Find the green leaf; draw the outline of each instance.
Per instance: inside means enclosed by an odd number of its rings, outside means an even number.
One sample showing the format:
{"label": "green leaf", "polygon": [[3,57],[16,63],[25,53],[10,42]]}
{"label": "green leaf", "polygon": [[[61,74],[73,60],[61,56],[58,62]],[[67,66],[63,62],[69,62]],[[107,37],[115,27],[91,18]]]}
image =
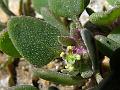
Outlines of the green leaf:
{"label": "green leaf", "polygon": [[112,5],[118,4],[119,3],[120,5],[120,0],[107,0],[108,3]]}
{"label": "green leaf", "polygon": [[5,30],[1,32],[0,35],[0,50],[7,54],[7,55],[18,58],[19,57],[21,57],[19,53],[14,46],[9,37],[7,30],[5,32]]}
{"label": "green leaf", "polygon": [[31,85],[18,85],[20,86],[16,86],[10,87],[10,90],[39,90],[37,88]]}
{"label": "green leaf", "polygon": [[119,18],[120,14],[120,7],[116,7],[112,9],[104,12],[100,12],[94,13],[91,15],[90,16],[90,21],[94,24],[99,25],[103,25],[103,26],[112,24],[115,20]]}
{"label": "green leaf", "polygon": [[44,69],[39,69],[41,68],[37,69],[34,69],[33,72],[33,77],[38,77],[49,81],[64,85],[73,85],[82,84],[84,81],[85,80],[81,77],[78,78],[77,76],[77,78],[73,77],[70,75],[57,72]]}
{"label": "green leaf", "polygon": [[120,27],[116,28],[107,36],[107,37],[116,42],[120,44]]}
{"label": "green leaf", "polygon": [[59,36],[58,39],[61,44],[65,46],[75,46],[77,44],[75,40],[74,39],[67,36]]}
{"label": "green leaf", "polygon": [[[82,77],[85,78],[89,78],[93,75],[94,71],[93,73],[91,62],[89,58],[87,60],[83,59],[80,60],[79,71]],[[84,57],[84,56],[83,55],[83,57]]]}
{"label": "green leaf", "polygon": [[41,67],[47,64],[52,60],[59,55],[61,51],[60,49],[60,45],[58,41],[58,36],[60,35],[60,31],[56,28],[52,26],[44,21],[35,18],[24,16],[22,17],[15,17],[11,18],[11,19],[8,23],[8,29],[9,35],[14,45],[20,53],[25,58],[29,61],[30,61],[30,63],[39,67]]}
{"label": "green leaf", "polygon": [[32,0],[33,4],[34,7],[37,12],[41,13],[41,8],[43,7],[47,7],[48,5],[48,0]]}
{"label": "green leaf", "polygon": [[85,4],[89,3],[87,1],[89,0],[73,0],[75,1],[71,0],[49,0],[48,2],[50,10],[54,13],[55,13],[55,15],[66,17],[71,17],[69,18],[76,16],[77,16],[83,12],[85,8],[85,6],[88,6]]}
{"label": "green leaf", "polygon": [[97,55],[96,49],[95,42],[94,38],[92,34],[89,30],[85,29],[84,29],[82,30],[81,31],[81,35],[85,45],[87,48],[88,54],[89,52],[89,57],[90,57],[93,68],[94,71],[98,69]]}
{"label": "green leaf", "polygon": [[49,9],[44,7],[45,8],[41,8],[41,15],[43,15],[43,17],[45,20],[47,22],[53,26],[59,29],[62,35],[66,36],[67,34],[68,36],[68,28],[60,21],[59,17],[58,17],[51,13]]}
{"label": "green leaf", "polygon": [[81,73],[81,76],[84,78],[89,78],[93,75],[93,71],[87,68],[88,70],[85,71]]}
{"label": "green leaf", "polygon": [[96,37],[95,35],[96,43],[97,47],[100,52],[109,57],[111,57],[113,53],[116,49],[120,47],[120,44],[106,37],[101,35],[97,35]]}

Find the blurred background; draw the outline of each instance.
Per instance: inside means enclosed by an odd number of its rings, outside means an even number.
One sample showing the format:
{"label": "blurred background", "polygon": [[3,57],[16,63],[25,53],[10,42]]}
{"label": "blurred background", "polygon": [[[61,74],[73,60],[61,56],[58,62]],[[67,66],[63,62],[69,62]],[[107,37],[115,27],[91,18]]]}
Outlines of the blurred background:
{"label": "blurred background", "polygon": [[[91,0],[91,1],[88,7],[91,7],[94,11],[98,12],[96,11],[102,11],[105,5],[108,9],[108,5],[106,1],[107,0]],[[10,10],[16,14],[17,15],[18,15],[19,3],[20,0],[9,0],[10,3],[9,4]],[[2,12],[1,8],[0,10],[0,21],[5,22],[6,22],[8,18],[7,17],[4,13],[5,12]],[[84,16],[80,18],[83,19],[83,23],[87,22],[86,21],[85,19],[89,18],[88,17],[85,12],[84,12],[82,16]],[[84,22],[84,20],[85,20],[85,21]]]}

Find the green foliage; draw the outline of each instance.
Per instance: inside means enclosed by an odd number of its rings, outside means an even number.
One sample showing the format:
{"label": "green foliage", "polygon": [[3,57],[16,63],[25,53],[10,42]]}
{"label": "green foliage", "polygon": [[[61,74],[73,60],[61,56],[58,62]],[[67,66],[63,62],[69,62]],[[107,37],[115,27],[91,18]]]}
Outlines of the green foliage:
{"label": "green foliage", "polygon": [[[97,60],[97,55],[96,50],[95,46],[96,48],[94,38],[92,34],[89,30],[85,29],[84,29],[82,30],[81,31],[81,35],[84,42],[87,48],[87,50],[89,54],[92,64],[94,70],[95,70],[98,68],[96,67],[98,63],[96,62]],[[96,66],[95,67],[95,65],[96,65]]]}
{"label": "green foliage", "polygon": [[48,5],[48,0],[32,0],[33,4],[34,7],[37,12],[41,13],[41,8],[43,7],[47,7]]}
{"label": "green foliage", "polygon": [[120,15],[120,7],[116,7],[112,9],[104,12],[100,12],[94,13],[90,16],[90,21],[95,24],[100,25],[109,25],[113,23],[117,18],[118,20],[118,18]]}
{"label": "green foliage", "polygon": [[15,17],[11,19],[8,23],[8,29],[9,35],[13,43],[16,48],[20,53],[20,54],[34,65],[41,67],[47,64],[52,60],[59,55],[60,51],[60,46],[57,39],[58,39],[58,36],[60,36],[60,31],[54,27],[47,23],[41,20],[30,17],[24,16],[22,17]]}
{"label": "green foliage", "polygon": [[14,86],[9,89],[11,90],[39,90],[37,88],[31,85],[20,85],[18,86]]}
{"label": "green foliage", "polygon": [[5,31],[4,29],[2,32],[1,30],[0,37],[0,50],[7,54],[8,55],[14,57],[18,57],[16,58],[21,57],[19,53],[14,46],[11,41],[8,34],[7,30]]}
{"label": "green foliage", "polygon": [[98,36],[95,36],[97,47],[98,48],[100,52],[109,57],[111,57],[113,53],[116,49],[120,47],[120,44],[106,37],[101,35],[96,35]]}
{"label": "green foliage", "polygon": [[[87,61],[87,63],[83,60],[81,60],[80,67],[81,76],[84,78],[90,78],[93,74],[94,73],[91,67],[93,67],[89,64],[91,64],[90,61],[91,60]],[[86,66],[86,64],[87,64],[87,65]]]}
{"label": "green foliage", "polygon": [[62,35],[68,35],[68,28],[61,22],[59,17],[56,16],[52,13],[51,12],[48,8],[43,8],[41,9],[41,13],[43,16],[44,20],[53,26],[59,29]]}
{"label": "green foliage", "polygon": [[67,36],[59,36],[58,39],[61,44],[65,46],[75,46],[76,45],[76,41],[74,39]]}
{"label": "green foliage", "polygon": [[[120,57],[119,53],[120,51],[116,51],[120,46],[120,29],[119,25],[120,9],[120,0],[107,0],[111,5],[116,6],[112,9],[107,11],[95,13],[91,8],[86,8],[91,0],[32,0],[32,4],[34,8],[32,9],[30,0],[23,1],[23,0],[20,1],[20,7],[19,11],[21,12],[20,15],[30,15],[34,17],[22,16],[16,16],[9,9],[9,4],[8,0],[0,0],[0,8],[10,17],[8,23],[7,21],[7,31],[2,31],[2,30],[6,28],[6,25],[0,23],[0,32],[1,30],[0,37],[0,50],[7,54],[7,55],[11,56],[10,58],[19,58],[23,57],[27,60],[33,65],[37,67],[36,69],[33,69],[33,78],[41,78],[58,84],[67,85],[77,85],[81,86],[86,83],[87,79],[95,77],[97,82],[98,75],[100,79],[100,69],[103,67],[99,67],[98,59],[102,57],[97,53],[101,52],[103,56],[108,56],[113,62],[109,63],[115,67],[114,60]],[[41,68],[42,67],[50,62],[56,58],[64,61],[59,61],[62,65],[58,68],[61,73]],[[79,19],[80,15],[82,14],[85,9],[90,16],[88,23],[82,26],[82,25]],[[21,85],[19,86],[15,86],[10,89],[12,90],[37,90],[39,89],[30,85]],[[35,18],[35,13],[34,9],[44,17],[42,20]],[[95,34],[97,33],[97,36],[94,37],[90,30]],[[32,83],[36,86],[37,81],[35,79],[35,83]],[[110,31],[114,28],[115,28],[111,33]],[[117,25],[118,28],[113,27]],[[100,36],[99,34],[104,34]],[[15,16],[16,17],[11,17],[11,16]],[[10,59],[7,60],[10,62]]]}
{"label": "green foliage", "polygon": [[48,70],[42,69],[38,68],[40,69],[34,69],[33,72],[33,77],[37,77],[50,81],[54,82],[58,84],[67,85],[75,85],[84,83],[85,80],[81,77],[73,77],[67,74],[63,74],[58,72]]}
{"label": "green foliage", "polygon": [[120,27],[118,27],[114,29],[107,37],[116,42],[120,44]]}
{"label": "green foliage", "polygon": [[87,5],[89,2],[89,0],[73,0],[75,1],[71,0],[49,0],[48,2],[50,10],[55,14],[59,16],[68,17],[74,18],[72,17],[77,16],[83,12],[86,7],[84,6],[88,6]]}
{"label": "green foliage", "polygon": [[120,4],[120,0],[107,0],[108,3],[112,5],[114,5],[118,3]]}

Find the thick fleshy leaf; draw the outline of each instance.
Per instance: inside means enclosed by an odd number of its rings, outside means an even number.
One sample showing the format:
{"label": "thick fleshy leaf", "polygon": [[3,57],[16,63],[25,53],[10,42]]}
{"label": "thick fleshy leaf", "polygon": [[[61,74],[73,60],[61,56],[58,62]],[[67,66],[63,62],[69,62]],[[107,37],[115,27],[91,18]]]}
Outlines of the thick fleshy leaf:
{"label": "thick fleshy leaf", "polygon": [[41,9],[41,14],[46,22],[47,22],[53,26],[59,29],[62,35],[66,36],[67,34],[68,36],[68,28],[60,21],[59,17],[58,17],[51,13],[49,9],[44,7],[42,8]]}
{"label": "thick fleshy leaf", "polygon": [[97,47],[100,52],[109,57],[111,57],[113,53],[116,49],[120,47],[120,44],[106,37],[101,35],[96,35],[98,36],[95,36]]}
{"label": "thick fleshy leaf", "polygon": [[38,77],[49,81],[54,82],[58,84],[67,85],[72,85],[83,84],[83,83],[85,80],[81,77],[75,77],[77,78],[70,76],[72,75],[67,74],[63,74],[58,72],[48,70],[42,69],[34,69],[33,72],[33,77]]}
{"label": "thick fleshy leaf", "polygon": [[9,37],[7,30],[5,31],[4,29],[0,34],[0,50],[10,56],[18,58],[19,57],[21,57],[19,53],[14,46],[10,38]]}
{"label": "thick fleshy leaf", "polygon": [[41,13],[41,8],[43,7],[47,7],[48,5],[48,0],[32,0],[33,4],[33,5],[35,9],[38,13]]}
{"label": "thick fleshy leaf", "polygon": [[9,88],[9,90],[37,90],[39,89],[31,85],[20,85],[18,86],[14,86]]}
{"label": "thick fleshy leaf", "polygon": [[75,40],[74,39],[67,36],[59,36],[58,39],[61,44],[65,46],[75,46],[77,44]]}
{"label": "thick fleshy leaf", "polygon": [[85,6],[88,6],[86,5],[90,2],[87,2],[90,0],[73,0],[75,1],[71,0],[49,0],[48,2],[50,10],[54,13],[59,16],[67,17],[71,17],[76,16],[82,13],[85,8]]}
{"label": "thick fleshy leaf", "polygon": [[115,29],[107,36],[107,37],[120,44],[120,27],[119,27]]}
{"label": "thick fleshy leaf", "polygon": [[114,5],[118,3],[120,4],[120,0],[107,0],[108,3],[112,5]]}
{"label": "thick fleshy leaf", "polygon": [[94,71],[98,69],[98,68],[97,64],[98,66],[97,58],[97,54],[96,49],[95,42],[94,38],[92,34],[89,30],[85,29],[81,30],[81,35],[86,47],[87,47],[87,50],[89,54],[92,64],[93,68]]}
{"label": "thick fleshy leaf", "polygon": [[96,25],[89,21],[87,21],[84,25],[84,27],[91,31],[94,35],[101,34],[106,36],[107,35],[111,32],[111,29],[107,26],[102,26]]}
{"label": "thick fleshy leaf", "polygon": [[95,24],[100,25],[104,25],[102,26],[106,25],[109,25],[113,23],[117,18],[118,20],[119,15],[120,17],[120,13],[119,10],[120,12],[120,7],[116,7],[112,9],[104,12],[100,12],[94,13],[91,15],[90,16],[90,21]]}
{"label": "thick fleshy leaf", "polygon": [[24,16],[22,17],[13,17],[8,23],[8,29],[9,35],[13,43],[16,48],[24,58],[31,62],[30,63],[39,67],[41,67],[47,64],[57,56],[60,54],[60,45],[58,41],[58,36],[60,35],[60,31],[58,29],[43,21],[35,18]]}
{"label": "thick fleshy leaf", "polygon": [[[79,71],[80,73],[83,78],[89,78],[93,75],[94,71],[93,73],[91,62],[89,58],[88,59],[84,60],[86,59],[82,59],[80,60]],[[86,53],[86,57],[90,57],[87,55]],[[85,57],[84,55],[83,57]]]}

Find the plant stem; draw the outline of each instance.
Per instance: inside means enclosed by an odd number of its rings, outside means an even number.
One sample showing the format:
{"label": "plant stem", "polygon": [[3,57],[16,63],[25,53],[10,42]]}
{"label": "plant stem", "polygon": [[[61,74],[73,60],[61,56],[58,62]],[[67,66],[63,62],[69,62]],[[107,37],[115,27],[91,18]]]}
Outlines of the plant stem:
{"label": "plant stem", "polygon": [[9,10],[5,4],[4,4],[3,0],[0,0],[0,7],[9,17],[14,16],[15,16],[15,14]]}

